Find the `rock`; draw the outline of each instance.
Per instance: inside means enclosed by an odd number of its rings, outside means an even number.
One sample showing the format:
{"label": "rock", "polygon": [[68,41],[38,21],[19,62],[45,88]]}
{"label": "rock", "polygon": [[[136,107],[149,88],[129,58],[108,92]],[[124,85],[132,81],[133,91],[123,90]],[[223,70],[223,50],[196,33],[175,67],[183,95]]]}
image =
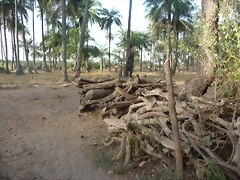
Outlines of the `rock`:
{"label": "rock", "polygon": [[108,173],[106,174],[110,174],[108,175],[113,174],[113,170],[110,170],[106,172]]}

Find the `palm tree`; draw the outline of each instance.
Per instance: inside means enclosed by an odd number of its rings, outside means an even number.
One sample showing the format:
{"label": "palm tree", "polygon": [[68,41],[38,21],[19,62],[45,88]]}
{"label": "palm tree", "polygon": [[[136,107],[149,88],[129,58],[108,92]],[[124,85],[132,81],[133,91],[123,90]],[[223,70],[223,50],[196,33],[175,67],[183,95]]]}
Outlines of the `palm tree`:
{"label": "palm tree", "polygon": [[2,20],[0,17],[0,34],[1,48],[1,52],[2,66],[4,69],[4,57],[5,59],[4,55],[5,56],[4,52],[4,48],[3,45],[4,47],[3,42],[2,28]]}
{"label": "palm tree", "polygon": [[88,13],[90,2],[90,0],[86,0],[86,2],[85,7],[83,20],[82,27],[81,31],[80,44],[79,52],[77,62],[77,69],[76,67],[77,71],[75,77],[78,77],[80,74],[80,70],[83,56],[83,52],[85,39],[85,34],[88,21],[88,14],[90,13]]}
{"label": "palm tree", "polygon": [[29,64],[29,55],[28,57],[29,53],[29,49],[28,51],[25,35],[25,31],[23,19],[23,8],[25,5],[25,7],[29,5],[25,3],[25,4],[22,3],[22,0],[18,1],[20,2],[20,8],[21,6],[20,13],[21,17],[22,33],[23,40],[25,53],[27,63],[27,67],[29,74],[32,74],[32,70]]}
{"label": "palm tree", "polygon": [[108,50],[109,66],[109,71],[111,71],[111,53],[111,41],[112,35],[111,28],[113,23],[114,23],[118,26],[122,26],[120,18],[123,16],[121,16],[119,11],[115,9],[109,10],[105,8],[102,8],[100,12],[100,26],[102,30],[106,30],[108,32],[109,46]]}
{"label": "palm tree", "polygon": [[2,15],[3,19],[4,33],[5,48],[6,51],[5,52],[6,68],[6,73],[9,74],[8,61],[8,52],[7,43],[6,28],[6,22],[4,8],[5,2],[6,1],[2,0]]}
{"label": "palm tree", "polygon": [[[188,19],[192,18],[191,17],[191,11],[193,7],[189,0],[158,0],[154,1],[150,0],[146,0],[145,2],[148,13],[146,17],[151,21],[151,32],[153,36],[154,41],[158,40],[159,39],[159,35],[165,28],[168,32],[169,27],[171,31],[172,30],[174,29],[175,35],[175,61],[173,64],[172,57],[172,47],[169,47],[170,51],[170,67],[172,68],[171,73],[175,73],[177,65],[178,59],[178,46],[179,32],[183,31],[191,26]],[[168,25],[169,22],[170,26],[170,28]],[[172,39],[171,37],[170,35],[170,39]],[[170,44],[168,45],[171,45],[171,41]]]}
{"label": "palm tree", "polygon": [[42,38],[42,44],[43,58],[43,62],[42,69],[46,71],[47,73],[49,70],[46,60],[46,52],[45,45],[44,30],[44,8],[47,7],[47,1],[45,0],[37,0],[39,5],[40,11],[41,22]]}
{"label": "palm tree", "polygon": [[123,59],[125,59],[126,54],[127,40],[127,30],[123,30],[122,28],[116,33],[118,34],[116,34],[119,40],[119,43],[115,44],[118,46],[116,47],[121,47],[123,50]]}
{"label": "palm tree", "polygon": [[132,39],[132,43],[134,47],[137,47],[140,51],[140,61],[139,63],[140,67],[140,71],[142,71],[142,57],[143,49],[147,49],[150,45],[150,38],[148,34],[149,33],[141,32],[137,32],[139,31],[135,32],[133,31]]}
{"label": "palm tree", "polygon": [[19,32],[17,31],[19,31],[18,27],[19,29],[18,20],[18,5],[17,0],[15,0],[15,32],[16,36],[15,34],[16,38],[16,49],[15,49],[17,57],[16,55],[16,65],[17,63],[16,75],[20,75],[23,74],[23,71],[21,63],[20,65],[19,52],[19,41],[18,36]]}
{"label": "palm tree", "polygon": [[172,63],[172,54],[171,35],[171,29],[172,11],[172,4],[173,0],[147,0],[143,3],[146,5],[146,9],[148,13],[147,16],[147,17],[151,22],[154,29],[153,31],[157,34],[155,35],[158,36],[162,29],[167,25],[167,30],[168,48],[168,58]]}
{"label": "palm tree", "polygon": [[132,47],[130,39],[131,27],[131,18],[132,4],[132,0],[129,0],[129,10],[128,23],[127,40],[127,51],[126,58],[127,56],[126,63],[124,72],[124,76],[126,77],[130,75],[131,78],[133,72],[134,56],[132,51],[131,48]]}
{"label": "palm tree", "polygon": [[66,0],[61,0],[62,10],[62,55],[63,67],[62,71],[63,69],[63,81],[67,81],[68,79],[67,73],[66,60]]}
{"label": "palm tree", "polygon": [[167,59],[164,66],[165,66],[166,78],[168,90],[169,106],[170,113],[171,119],[175,140],[175,145],[176,151],[175,149],[176,157],[176,170],[177,178],[182,180],[183,172],[182,153],[180,141],[179,134],[178,126],[176,116],[176,111],[173,96],[173,90],[171,73],[170,68],[170,62],[172,62],[172,56],[171,35],[171,28],[172,28],[171,24],[172,16],[172,6],[173,0],[146,0],[145,3],[149,12],[151,21],[158,24],[163,21],[167,22],[167,32],[168,48]]}
{"label": "palm tree", "polygon": [[192,25],[189,23],[191,18],[192,18],[191,13],[191,12],[193,9],[193,7],[189,0],[174,0],[173,3],[173,23],[175,31],[175,57],[172,69],[172,73],[175,74],[178,62],[178,49],[179,33],[184,31],[187,29],[192,28]]}
{"label": "palm tree", "polygon": [[31,4],[32,12],[32,31],[33,41],[32,39],[33,46],[32,44],[33,48],[33,64],[35,73],[39,73],[37,71],[35,57],[35,17],[34,19],[35,13],[35,0],[32,0]]}

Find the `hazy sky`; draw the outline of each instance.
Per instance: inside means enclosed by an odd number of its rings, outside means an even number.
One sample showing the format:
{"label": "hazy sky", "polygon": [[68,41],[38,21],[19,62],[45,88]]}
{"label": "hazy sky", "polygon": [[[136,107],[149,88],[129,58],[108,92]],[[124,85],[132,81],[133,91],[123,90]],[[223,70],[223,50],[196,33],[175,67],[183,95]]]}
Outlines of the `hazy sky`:
{"label": "hazy sky", "polygon": [[[146,19],[144,18],[145,14],[145,7],[143,6],[144,0],[133,0],[132,5],[132,10],[131,25],[131,29],[134,30],[142,31],[146,31],[147,29],[148,24]],[[123,29],[127,29],[128,23],[128,22],[129,0],[99,0],[102,4],[102,6],[108,9],[112,9],[112,7],[119,10],[122,16],[121,20]],[[106,31],[101,31],[98,25],[95,25],[90,28],[91,34],[93,36],[97,43],[102,44],[100,45],[108,44],[108,40],[106,38]],[[113,35],[117,33],[117,31],[121,28],[113,24],[112,27],[112,31]],[[114,38],[113,43],[117,41],[117,38]]]}
{"label": "hazy sky", "polygon": [[[146,31],[148,25],[147,20],[143,17],[145,17],[145,7],[143,4],[145,0],[133,0],[132,5],[132,11],[131,28],[132,30],[145,31]],[[121,20],[123,29],[127,29],[128,17],[129,4],[129,0],[99,0],[104,8],[110,9],[114,8],[119,10],[122,16]],[[106,31],[102,31],[99,27],[98,25],[94,25],[91,27],[90,25],[90,31],[91,35],[95,40],[97,44],[102,45],[108,44],[108,40],[106,38]],[[42,41],[41,34],[41,23],[39,18],[35,16],[35,24],[36,42],[40,43]],[[32,17],[30,12],[27,26],[30,31],[31,34],[32,32]],[[11,38],[9,34],[8,35],[8,45],[9,54],[8,56],[10,60],[11,58]],[[120,28],[118,27],[114,24],[112,27],[112,31],[113,35],[117,33],[117,32]],[[192,0],[199,5],[200,5],[201,0]],[[20,52],[20,59],[22,59],[23,55],[22,49]],[[113,41],[113,44],[118,41],[116,37]],[[0,59],[1,57],[1,50],[0,52]],[[37,11],[36,14],[38,13]]]}
{"label": "hazy sky", "polygon": [[[148,22],[145,18],[145,6],[143,5],[145,0],[133,0],[132,3],[132,9],[131,26],[131,30],[146,31],[147,31]],[[102,4],[102,6],[108,9],[112,9],[112,7],[119,10],[122,16],[121,20],[123,29],[127,29],[128,24],[128,22],[129,0],[99,0]],[[101,31],[98,25],[92,25],[94,26],[90,27],[91,35],[96,41],[97,43],[101,45],[108,44],[108,40],[106,38],[106,31]],[[112,27],[112,31],[113,35],[117,33],[117,32],[120,28],[118,27],[114,24]],[[193,0],[193,2],[198,4],[199,6],[201,1],[202,0]],[[117,37],[113,40],[113,44],[118,41]]]}

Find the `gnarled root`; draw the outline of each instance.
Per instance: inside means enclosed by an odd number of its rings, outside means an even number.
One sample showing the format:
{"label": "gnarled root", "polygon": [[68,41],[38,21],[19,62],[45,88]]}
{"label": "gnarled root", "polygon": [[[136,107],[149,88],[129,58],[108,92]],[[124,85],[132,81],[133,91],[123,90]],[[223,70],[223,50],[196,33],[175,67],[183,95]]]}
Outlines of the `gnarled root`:
{"label": "gnarled root", "polygon": [[126,142],[126,133],[122,133],[121,136],[122,136],[121,141],[120,150],[118,154],[116,155],[118,156],[113,157],[112,160],[115,161],[119,161],[123,156],[125,152]]}

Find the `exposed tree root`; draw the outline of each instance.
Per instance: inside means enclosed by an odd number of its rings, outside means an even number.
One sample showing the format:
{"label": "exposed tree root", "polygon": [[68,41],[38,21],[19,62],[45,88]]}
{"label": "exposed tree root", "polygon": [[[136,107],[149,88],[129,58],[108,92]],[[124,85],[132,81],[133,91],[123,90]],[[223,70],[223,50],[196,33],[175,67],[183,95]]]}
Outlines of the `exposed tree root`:
{"label": "exposed tree root", "polygon": [[[138,77],[132,80],[113,80],[100,84],[94,81],[94,85],[84,85],[88,90],[82,90],[80,99],[83,107],[94,105],[103,109],[101,114],[104,121],[108,127],[109,137],[104,143],[107,146],[111,146],[114,141],[120,141],[119,153],[111,159],[115,161],[124,160],[124,167],[130,163],[132,158],[138,157],[145,154],[159,158],[166,164],[170,165],[174,156],[175,145],[169,113],[167,95],[165,89],[165,85],[163,82],[144,85],[145,81]],[[180,133],[181,145],[185,163],[194,165],[199,179],[204,178],[201,172],[213,161],[221,167],[224,173],[234,179],[240,179],[240,110],[238,105],[239,101],[235,99],[221,99],[221,101],[212,101],[203,97],[197,97],[191,96],[188,102],[176,102],[176,108]],[[100,99],[85,101],[84,96],[90,88],[91,87],[97,88],[99,86],[109,88],[113,86],[114,91],[109,95]],[[121,86],[115,87],[117,82]]]}

